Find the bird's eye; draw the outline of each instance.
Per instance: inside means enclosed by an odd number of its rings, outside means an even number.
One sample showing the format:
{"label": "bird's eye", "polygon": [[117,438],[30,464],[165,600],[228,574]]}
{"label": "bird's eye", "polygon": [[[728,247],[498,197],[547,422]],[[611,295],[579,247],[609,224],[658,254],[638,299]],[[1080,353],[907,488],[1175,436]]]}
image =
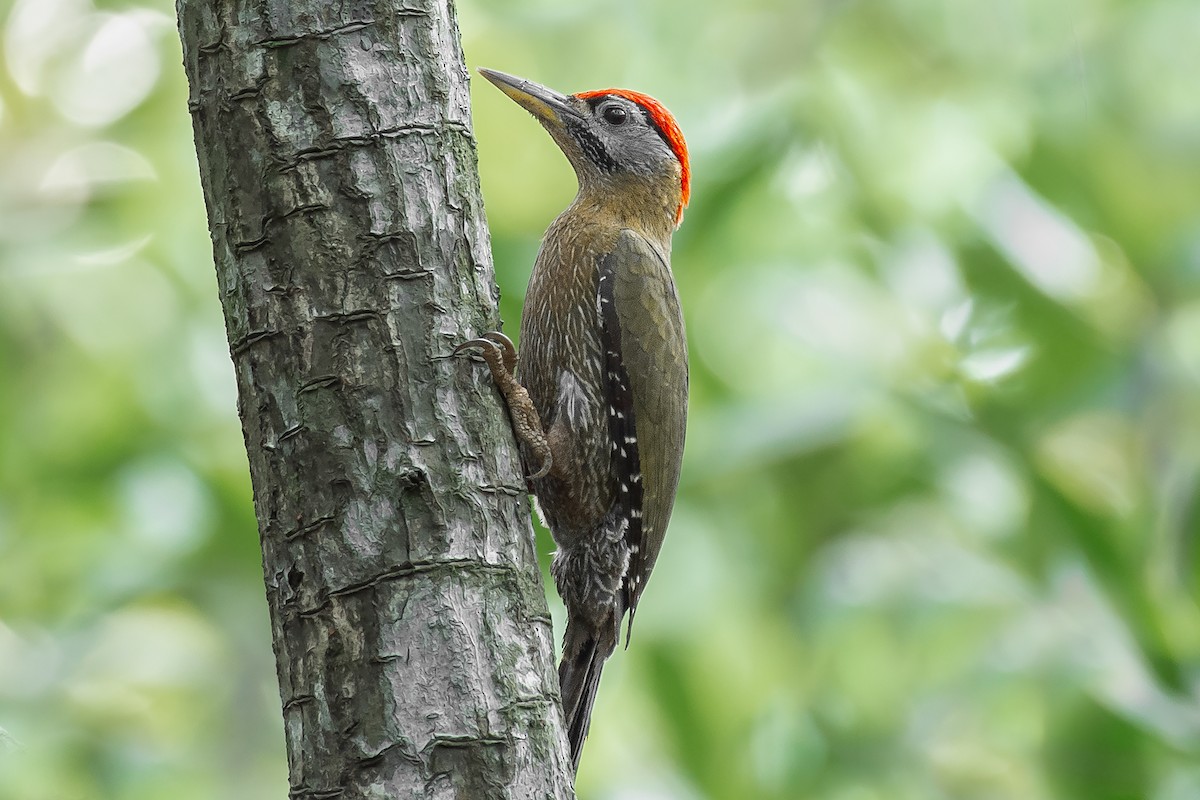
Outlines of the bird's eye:
{"label": "bird's eye", "polygon": [[611,105],[604,109],[602,113],[603,119],[611,125],[622,125],[627,121],[628,115],[625,109],[616,105]]}

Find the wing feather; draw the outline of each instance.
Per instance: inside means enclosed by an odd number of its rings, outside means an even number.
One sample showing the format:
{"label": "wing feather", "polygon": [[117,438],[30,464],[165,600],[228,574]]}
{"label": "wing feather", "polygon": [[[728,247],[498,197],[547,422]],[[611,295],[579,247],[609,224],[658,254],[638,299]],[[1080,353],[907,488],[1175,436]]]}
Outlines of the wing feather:
{"label": "wing feather", "polygon": [[661,548],[677,487],[685,434],[688,385],[686,339],[677,292],[667,261],[648,241],[633,231],[623,230],[613,250],[600,260],[597,299],[605,357],[606,396],[610,407],[609,429],[618,491],[617,501],[623,504],[628,520],[625,536],[631,557],[622,590],[631,623],[638,601]]}

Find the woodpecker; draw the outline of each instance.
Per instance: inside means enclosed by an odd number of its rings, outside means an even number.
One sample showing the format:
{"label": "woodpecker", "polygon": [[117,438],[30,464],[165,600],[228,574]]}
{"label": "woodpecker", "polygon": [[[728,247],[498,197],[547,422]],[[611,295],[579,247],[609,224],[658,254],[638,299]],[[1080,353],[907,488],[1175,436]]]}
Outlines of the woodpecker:
{"label": "woodpecker", "polygon": [[548,228],[532,271],[520,326],[520,356],[505,335],[491,331],[455,350],[479,349],[507,403],[529,472],[529,484],[558,548],[550,568],[568,616],[558,675],[573,764],[577,770],[603,666],[619,642],[621,622],[627,613],[626,647],[639,599],[661,548],[675,498],[684,445],[688,391],[687,353],[683,317],[670,266],[671,239],[690,197],[688,150],[679,127],[668,110],[650,96],[624,88],[565,94],[501,72],[481,68],[480,73],[542,123],[575,170],[579,187],[573,202]]}

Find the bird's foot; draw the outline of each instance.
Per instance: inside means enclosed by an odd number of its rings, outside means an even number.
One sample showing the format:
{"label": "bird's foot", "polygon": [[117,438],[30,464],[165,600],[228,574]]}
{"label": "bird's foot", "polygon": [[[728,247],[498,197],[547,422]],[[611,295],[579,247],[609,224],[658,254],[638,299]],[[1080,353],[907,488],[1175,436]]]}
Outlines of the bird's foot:
{"label": "bird's foot", "polygon": [[456,347],[452,354],[456,355],[476,348],[488,365],[494,381],[503,396],[508,407],[514,432],[518,439],[539,462],[539,469],[528,476],[529,480],[541,479],[549,473],[553,463],[549,444],[539,416],[526,389],[518,382],[513,374],[516,367],[517,356],[515,347],[510,339],[502,333],[494,331],[463,343]]}

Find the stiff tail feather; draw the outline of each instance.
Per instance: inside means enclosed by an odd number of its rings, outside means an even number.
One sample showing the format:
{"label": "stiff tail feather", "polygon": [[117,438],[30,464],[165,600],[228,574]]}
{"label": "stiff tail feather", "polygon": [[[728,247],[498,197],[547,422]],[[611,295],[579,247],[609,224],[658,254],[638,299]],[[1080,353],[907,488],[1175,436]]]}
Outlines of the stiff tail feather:
{"label": "stiff tail feather", "polygon": [[[568,622],[559,670],[560,685],[573,767],[577,771],[584,743],[589,731],[591,715],[597,692],[604,663],[613,652],[616,644],[616,633],[587,630],[582,626]],[[615,622],[610,628],[615,632],[620,629]]]}

